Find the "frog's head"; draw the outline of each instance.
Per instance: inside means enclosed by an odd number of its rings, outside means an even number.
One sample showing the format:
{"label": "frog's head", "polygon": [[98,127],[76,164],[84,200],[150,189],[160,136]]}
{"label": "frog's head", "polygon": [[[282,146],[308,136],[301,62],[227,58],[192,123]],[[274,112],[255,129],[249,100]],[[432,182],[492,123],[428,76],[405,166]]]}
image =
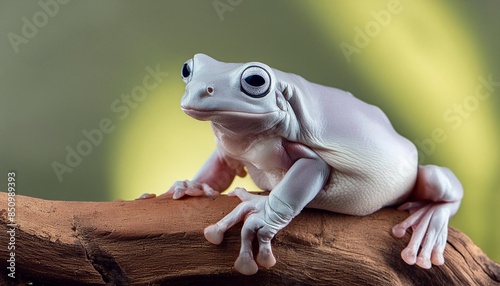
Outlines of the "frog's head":
{"label": "frog's head", "polygon": [[227,129],[241,133],[266,131],[274,127],[284,116],[283,97],[280,92],[276,92],[277,81],[273,69],[263,63],[253,62],[243,64],[219,62],[208,56],[201,54],[197,54],[192,58],[185,62],[181,69],[181,76],[186,85],[186,89],[181,101],[181,108],[185,113],[198,120],[208,120]]}

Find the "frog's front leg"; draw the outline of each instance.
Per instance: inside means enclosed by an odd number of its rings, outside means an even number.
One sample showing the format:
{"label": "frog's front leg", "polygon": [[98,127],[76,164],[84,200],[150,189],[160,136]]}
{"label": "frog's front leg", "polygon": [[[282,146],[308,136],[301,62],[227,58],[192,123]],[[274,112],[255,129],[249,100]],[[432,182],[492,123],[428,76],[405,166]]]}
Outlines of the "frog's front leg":
{"label": "frog's front leg", "polygon": [[[217,195],[228,188],[234,179],[236,175],[243,177],[247,174],[243,165],[239,162],[230,158],[225,157],[216,149],[194,177],[193,180],[188,180],[176,181],[164,195],[172,196],[173,199],[178,199],[186,195],[193,196],[212,196]],[[157,195],[145,193],[138,199],[146,199],[155,197]]]}
{"label": "frog's front leg", "polygon": [[176,181],[165,194],[172,195],[173,199],[177,199],[183,197],[184,195],[197,196],[210,196],[217,195],[228,188],[234,179],[236,175],[243,177],[246,175],[243,165],[239,162],[223,156],[217,149],[213,153],[194,177],[193,180]]}
{"label": "frog's front leg", "polygon": [[[221,220],[205,229],[205,236],[207,240],[215,244],[221,243],[225,231],[240,221],[245,220],[241,233],[241,246],[239,256],[235,262],[234,266],[236,270],[243,274],[249,275],[254,274],[258,271],[258,265],[267,268],[272,267],[276,261],[271,248],[271,240],[277,232],[286,226],[322,189],[330,174],[330,167],[315,153],[305,146],[295,143],[286,142],[282,145],[293,164],[280,182],[271,192],[269,196],[252,195],[239,187],[229,195],[237,196],[243,201],[234,210]],[[255,260],[252,251],[252,242],[255,237],[259,240],[259,251]]]}
{"label": "frog's front leg", "polygon": [[443,255],[447,239],[448,221],[458,210],[463,194],[463,188],[461,184],[454,174],[447,168],[430,165],[426,166],[419,166],[416,185],[410,198],[411,201],[406,203],[399,207],[399,210],[409,210],[410,216],[405,220],[392,228],[393,234],[397,237],[403,237],[410,226],[414,230],[408,246],[401,253],[403,260],[410,265],[416,264],[421,267],[426,269],[431,268],[432,264],[437,265],[445,264]]}

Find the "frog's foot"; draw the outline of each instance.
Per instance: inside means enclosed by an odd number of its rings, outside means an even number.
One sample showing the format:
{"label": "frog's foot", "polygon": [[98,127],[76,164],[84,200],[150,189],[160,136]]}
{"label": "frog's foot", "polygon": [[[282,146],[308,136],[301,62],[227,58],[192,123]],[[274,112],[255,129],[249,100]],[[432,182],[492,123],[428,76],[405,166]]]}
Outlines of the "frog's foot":
{"label": "frog's foot", "polygon": [[[237,196],[243,201],[236,208],[217,223],[206,228],[204,232],[206,239],[212,243],[219,244],[222,242],[224,233],[231,227],[240,221],[245,220],[244,224],[241,231],[241,246],[239,255],[234,264],[235,269],[242,274],[249,275],[255,274],[258,270],[258,266],[269,268],[275,265],[276,260],[272,252],[271,245],[271,240],[277,232],[288,223],[278,223],[272,218],[277,215],[268,207],[268,197],[250,194],[242,188],[237,188],[227,195],[232,196]],[[259,244],[259,251],[255,259],[252,250],[252,240],[257,237]]]}
{"label": "frog's foot", "polygon": [[463,188],[461,184],[454,174],[447,168],[431,165],[426,166],[419,166],[416,184],[411,196],[416,201],[406,203],[399,207],[399,210],[407,210],[411,213],[408,218],[399,224],[393,227],[392,231],[395,236],[400,238],[404,236],[407,229],[411,227],[413,231],[412,236],[408,245],[401,253],[403,260],[410,265],[416,264],[421,267],[426,269],[431,268],[432,264],[437,265],[445,264],[443,255],[447,240],[448,224],[449,219],[458,211],[463,194]]}
{"label": "frog's foot", "polygon": [[448,224],[450,216],[450,209],[454,203],[438,203],[408,202],[397,209],[402,210],[409,210],[411,214],[407,219],[393,227],[392,231],[395,236],[399,238],[404,236],[408,228],[412,228],[413,232],[408,246],[401,252],[401,256],[404,261],[411,265],[416,264],[421,267],[427,269],[431,268],[432,264],[436,265],[440,265],[444,264],[444,259],[443,255],[447,240]]}
{"label": "frog's foot", "polygon": [[170,196],[174,199],[179,199],[186,195],[193,196],[215,196],[220,194],[207,184],[203,183],[194,182],[187,180],[183,181],[176,181],[164,195]]}

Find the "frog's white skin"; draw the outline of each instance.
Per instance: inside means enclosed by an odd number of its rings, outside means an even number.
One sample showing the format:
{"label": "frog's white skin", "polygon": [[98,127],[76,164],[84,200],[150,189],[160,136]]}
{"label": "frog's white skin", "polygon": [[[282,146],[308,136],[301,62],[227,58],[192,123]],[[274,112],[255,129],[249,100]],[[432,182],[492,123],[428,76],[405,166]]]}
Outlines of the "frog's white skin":
{"label": "frog's white skin", "polygon": [[[431,165],[418,167],[416,146],[395,131],[386,116],[379,108],[361,101],[348,92],[312,83],[296,75],[279,71],[259,62],[240,63],[222,63],[202,54],[197,54],[182,66],[181,75],[186,84],[186,89],[181,101],[181,109],[194,119],[211,121],[217,148],[192,181],[178,181],[166,192],[176,199],[186,196],[214,195],[227,189],[237,175],[243,177],[247,171],[258,187],[270,191],[269,196],[254,195],[239,187],[228,195],[239,197],[243,202],[217,223],[206,228],[204,233],[207,240],[215,244],[221,243],[225,231],[240,221],[244,221],[241,233],[241,250],[234,266],[237,271],[247,275],[256,273],[259,266],[266,268],[272,267],[276,261],[271,248],[271,239],[306,207],[353,215],[367,215],[387,206],[400,205],[399,210],[409,210],[410,216],[392,228],[393,235],[401,239],[410,227],[413,231],[409,245],[400,254],[406,263],[426,268],[444,263],[443,254],[447,239],[448,221],[458,210],[463,194],[461,183],[449,169]],[[256,237],[259,243],[259,251],[255,258],[252,251],[252,241]]]}

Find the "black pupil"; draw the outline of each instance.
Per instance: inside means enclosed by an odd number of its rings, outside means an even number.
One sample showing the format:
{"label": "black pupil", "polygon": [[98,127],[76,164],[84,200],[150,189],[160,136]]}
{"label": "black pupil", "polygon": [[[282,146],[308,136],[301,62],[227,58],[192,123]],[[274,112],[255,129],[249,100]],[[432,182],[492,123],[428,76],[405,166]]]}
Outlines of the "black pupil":
{"label": "black pupil", "polygon": [[191,73],[191,69],[187,63],[186,62],[183,66],[182,71],[182,76],[185,78],[189,77],[189,76]]}
{"label": "black pupil", "polygon": [[251,75],[247,77],[246,76],[245,81],[250,85],[256,87],[264,85],[265,81],[265,80],[262,76],[258,75]]}

